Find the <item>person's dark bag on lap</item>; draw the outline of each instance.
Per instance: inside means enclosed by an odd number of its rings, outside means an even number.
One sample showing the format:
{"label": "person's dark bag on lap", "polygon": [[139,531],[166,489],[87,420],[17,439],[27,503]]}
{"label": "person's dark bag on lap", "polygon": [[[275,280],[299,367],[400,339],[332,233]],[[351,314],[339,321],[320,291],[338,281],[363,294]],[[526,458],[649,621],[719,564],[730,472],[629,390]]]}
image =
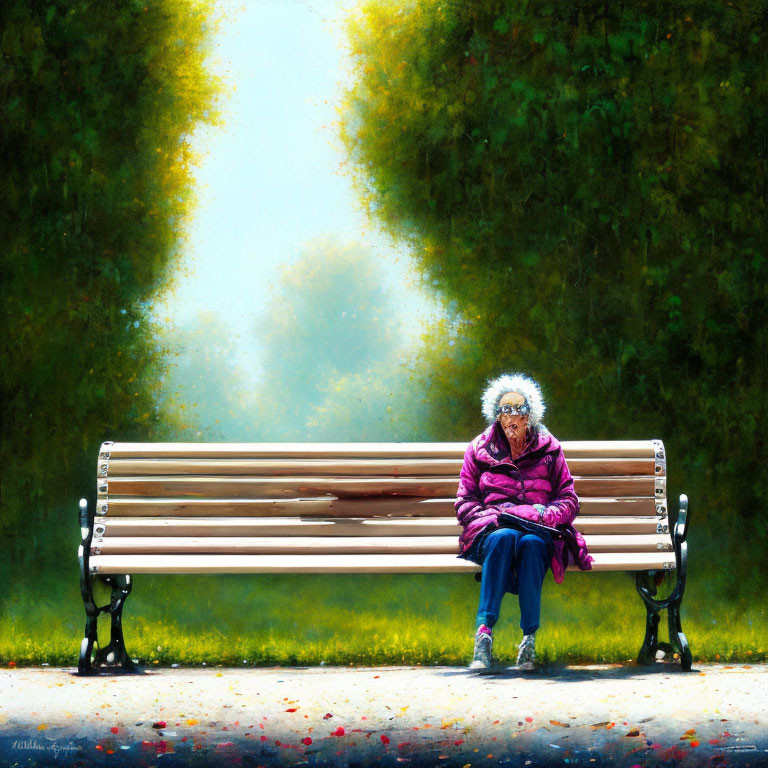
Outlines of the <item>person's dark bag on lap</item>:
{"label": "person's dark bag on lap", "polygon": [[546,533],[552,536],[553,539],[565,539],[564,533],[561,529],[522,518],[506,512],[500,512],[497,519],[499,527],[512,527],[527,533],[538,534]]}
{"label": "person's dark bag on lap", "polygon": [[563,540],[567,548],[573,554],[574,560],[578,560],[578,545],[568,526],[557,527],[553,527],[523,518],[507,512],[500,512],[498,515],[498,527],[511,527],[526,533],[539,534],[545,533],[550,535],[553,540]]}

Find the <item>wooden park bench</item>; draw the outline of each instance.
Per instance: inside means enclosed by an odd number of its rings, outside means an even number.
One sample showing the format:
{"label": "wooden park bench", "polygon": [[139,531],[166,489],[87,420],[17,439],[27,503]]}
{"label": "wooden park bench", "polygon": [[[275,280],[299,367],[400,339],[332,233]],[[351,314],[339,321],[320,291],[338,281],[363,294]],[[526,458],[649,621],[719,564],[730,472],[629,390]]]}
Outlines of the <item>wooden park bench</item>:
{"label": "wooden park bench", "polygon": [[[95,511],[80,501],[82,541],[79,551],[81,586],[87,617],[77,670],[81,675],[105,663],[135,668],[123,644],[122,611],[135,574],[229,573],[425,573],[468,572],[480,578],[481,566],[457,557],[459,526],[453,508],[466,443],[277,444],[106,443],[99,450]],[[665,451],[661,440],[561,443],[581,502],[576,524],[594,557],[593,572],[628,571],[636,573],[636,586],[647,608],[646,633],[637,661],[644,664],[654,659],[658,649],[677,650],[685,670],[691,669],[691,654],[679,620],[686,575],[687,498],[682,496],[674,530],[668,516]],[[97,641],[97,616],[111,613],[111,641],[103,648]],[[667,599],[655,599],[661,575],[676,571],[676,583]],[[97,607],[93,590],[95,578],[112,588],[110,604]],[[670,643],[661,643],[658,638],[659,610],[667,608]]]}

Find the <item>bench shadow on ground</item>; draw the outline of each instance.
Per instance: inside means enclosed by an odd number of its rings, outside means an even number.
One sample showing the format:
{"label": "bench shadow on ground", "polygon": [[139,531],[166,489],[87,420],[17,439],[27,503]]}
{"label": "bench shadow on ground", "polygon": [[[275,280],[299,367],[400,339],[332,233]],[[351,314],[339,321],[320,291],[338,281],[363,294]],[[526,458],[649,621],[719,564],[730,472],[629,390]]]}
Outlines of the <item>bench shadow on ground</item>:
{"label": "bench shadow on ground", "polygon": [[83,674],[79,674],[76,668],[67,672],[71,677],[80,679],[99,678],[111,678],[149,676],[154,676],[161,675],[164,670],[160,669],[148,669],[138,666],[133,670],[127,670],[120,667],[106,667],[93,670]]}
{"label": "bench shadow on ground", "polygon": [[[437,676],[447,678],[459,678],[474,677],[498,682],[510,679],[548,680],[566,683],[571,682],[632,679],[638,677],[681,675],[694,675],[701,671],[695,667],[689,672],[684,672],[679,663],[665,662],[659,662],[646,666],[629,664],[623,665],[580,665],[548,664],[531,671],[519,670],[512,666],[495,668],[489,672],[481,672],[470,670],[465,667],[432,667]],[[76,669],[69,671],[69,675],[75,678],[113,678],[161,675],[168,670],[164,668],[147,668],[139,666],[133,671],[118,667],[97,669],[79,676]],[[295,666],[297,667],[279,667],[287,672],[318,671],[321,667]],[[349,672],[373,669],[368,667],[344,667],[342,671]],[[413,667],[422,671],[429,670],[431,667]],[[257,672],[259,667],[250,667],[248,671]],[[263,668],[272,670],[277,668],[271,665]],[[386,669],[386,667],[375,667],[375,669]],[[188,669],[200,669],[195,666]],[[235,668],[239,672],[243,671],[239,668]]]}
{"label": "bench shadow on ground", "polygon": [[562,665],[546,665],[531,671],[519,670],[513,667],[501,667],[488,672],[478,672],[465,669],[453,669],[441,671],[443,677],[476,677],[496,682],[513,679],[549,680],[563,683],[606,680],[622,680],[640,677],[680,675],[695,675],[700,671],[693,667],[690,672],[685,672],[678,663],[657,663],[648,666],[632,665],[592,665],[584,666]]}

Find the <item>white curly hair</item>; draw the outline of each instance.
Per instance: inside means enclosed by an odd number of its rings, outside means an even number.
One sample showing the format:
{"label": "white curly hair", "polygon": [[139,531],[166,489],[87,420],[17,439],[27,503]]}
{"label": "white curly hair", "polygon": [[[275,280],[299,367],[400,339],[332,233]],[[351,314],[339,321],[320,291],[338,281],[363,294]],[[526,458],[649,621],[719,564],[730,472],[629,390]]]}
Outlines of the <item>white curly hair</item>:
{"label": "white curly hair", "polygon": [[541,421],[546,409],[539,384],[531,378],[521,373],[505,374],[489,381],[486,388],[482,395],[482,413],[490,425],[496,420],[496,411],[503,396],[508,393],[514,392],[523,396],[530,409],[528,420],[528,427],[542,433],[547,433],[547,429]]}

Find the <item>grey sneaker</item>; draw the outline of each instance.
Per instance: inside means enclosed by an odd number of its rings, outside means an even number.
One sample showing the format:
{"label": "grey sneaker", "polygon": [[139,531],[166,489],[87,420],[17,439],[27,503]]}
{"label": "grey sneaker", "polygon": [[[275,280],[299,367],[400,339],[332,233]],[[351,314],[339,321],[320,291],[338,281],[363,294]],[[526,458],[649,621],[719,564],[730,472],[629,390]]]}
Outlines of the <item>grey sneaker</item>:
{"label": "grey sneaker", "polygon": [[535,634],[524,635],[522,641],[518,647],[519,650],[517,658],[516,668],[520,670],[534,670],[535,657]]}
{"label": "grey sneaker", "polygon": [[480,672],[490,671],[492,664],[492,635],[487,633],[477,633],[475,637],[473,659],[469,666],[469,670],[482,671]]}

